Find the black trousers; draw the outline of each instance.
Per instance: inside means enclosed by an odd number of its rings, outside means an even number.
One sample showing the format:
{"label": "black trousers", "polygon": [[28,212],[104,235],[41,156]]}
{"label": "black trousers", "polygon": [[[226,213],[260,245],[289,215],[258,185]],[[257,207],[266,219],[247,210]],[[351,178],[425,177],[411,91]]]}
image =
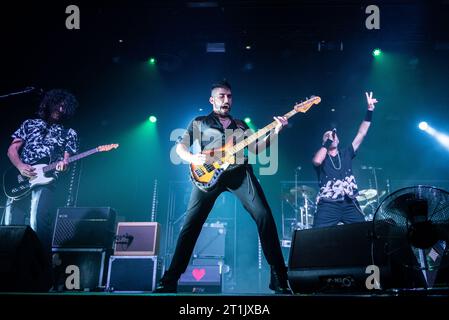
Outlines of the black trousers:
{"label": "black trousers", "polygon": [[256,223],[260,239],[263,252],[269,264],[282,271],[285,267],[275,222],[272,213],[262,189],[250,166],[242,166],[231,170],[224,172],[219,181],[217,188],[207,193],[200,190],[195,186],[193,187],[190,199],[186,213],[185,221],[179,236],[174,254],[170,266],[164,276],[162,281],[177,281],[182,273],[184,273],[187,267],[195,245],[204,224],[218,196],[225,191],[230,191],[241,201],[245,209],[249,212]]}
{"label": "black trousers", "polygon": [[320,200],[317,207],[317,211],[315,214],[313,227],[324,227],[336,225],[341,222],[346,224],[365,221],[364,215],[361,212],[361,210],[357,200],[345,196],[345,199],[340,201],[330,201]]}
{"label": "black trousers", "polygon": [[51,256],[51,248],[54,223],[56,215],[55,192],[55,185],[50,185],[48,186],[42,186],[34,188],[30,194],[31,195],[19,200],[8,199],[6,204],[5,217],[5,225],[22,225],[29,224],[36,233],[49,257]]}

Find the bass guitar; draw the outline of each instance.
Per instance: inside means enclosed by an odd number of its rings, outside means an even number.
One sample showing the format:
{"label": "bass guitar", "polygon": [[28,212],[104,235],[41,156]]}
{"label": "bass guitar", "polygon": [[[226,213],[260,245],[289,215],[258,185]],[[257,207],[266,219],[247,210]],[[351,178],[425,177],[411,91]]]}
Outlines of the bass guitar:
{"label": "bass guitar", "polygon": [[[273,122],[234,145],[232,139],[221,148],[219,149],[203,151],[202,153],[208,155],[212,153],[222,155],[222,157],[214,157],[215,160],[210,163],[207,162],[201,165],[190,164],[190,177],[194,184],[202,191],[207,192],[214,189],[222,174],[226,170],[231,166],[235,164],[235,154],[254,142],[258,139],[263,137],[277,126],[277,121],[273,121]],[[304,113],[308,111],[312,106],[321,102],[321,98],[316,96],[301,103],[295,105],[292,110],[284,115],[288,119],[299,112]]]}

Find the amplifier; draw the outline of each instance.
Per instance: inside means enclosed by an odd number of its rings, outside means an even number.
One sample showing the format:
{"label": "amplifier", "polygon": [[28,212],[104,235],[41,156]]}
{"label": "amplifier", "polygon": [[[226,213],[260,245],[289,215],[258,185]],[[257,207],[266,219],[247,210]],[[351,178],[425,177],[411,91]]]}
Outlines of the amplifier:
{"label": "amplifier", "polygon": [[109,269],[106,287],[108,291],[119,292],[149,292],[154,291],[156,284],[162,273],[162,264],[160,259],[156,256],[111,256],[109,260]]}
{"label": "amplifier", "polygon": [[150,256],[158,254],[159,242],[160,224],[156,222],[118,222],[114,247],[114,255],[135,256]]}
{"label": "amplifier", "polygon": [[116,213],[112,208],[106,207],[66,207],[58,209],[52,243],[52,247],[57,248],[101,248],[108,249],[112,248],[112,244],[116,217]]}

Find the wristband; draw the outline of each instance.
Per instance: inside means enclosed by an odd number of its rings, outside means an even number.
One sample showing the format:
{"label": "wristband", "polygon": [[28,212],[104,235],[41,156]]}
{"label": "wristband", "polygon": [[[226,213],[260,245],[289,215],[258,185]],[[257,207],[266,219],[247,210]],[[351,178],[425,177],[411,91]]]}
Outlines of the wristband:
{"label": "wristband", "polygon": [[364,121],[371,122],[372,120],[373,111],[371,110],[367,110],[364,120]]}
{"label": "wristband", "polygon": [[329,149],[332,144],[333,140],[332,142],[330,139],[327,139],[323,144],[322,146],[327,149]]}

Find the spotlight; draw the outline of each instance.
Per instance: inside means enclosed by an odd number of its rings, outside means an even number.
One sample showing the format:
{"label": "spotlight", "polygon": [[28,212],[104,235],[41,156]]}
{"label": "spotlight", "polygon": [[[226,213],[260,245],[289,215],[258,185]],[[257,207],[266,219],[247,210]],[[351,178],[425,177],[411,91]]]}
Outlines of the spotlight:
{"label": "spotlight", "polygon": [[377,48],[372,51],[372,55],[375,57],[378,57],[382,55],[382,53],[381,49]]}
{"label": "spotlight", "polygon": [[152,123],[153,123],[157,122],[157,118],[156,117],[152,115],[152,116],[149,117],[149,121]]}
{"label": "spotlight", "polygon": [[424,122],[420,122],[418,126],[419,128],[420,129],[424,131],[428,129],[428,123],[423,121]]}
{"label": "spotlight", "polygon": [[440,131],[432,127],[426,122],[420,122],[418,126],[419,128],[427,133],[431,136],[437,141],[446,149],[449,151],[449,137],[447,134]]}
{"label": "spotlight", "polygon": [[148,63],[151,65],[155,65],[156,63],[156,58],[152,57],[151,56],[148,60]]}
{"label": "spotlight", "polygon": [[247,117],[245,118],[244,119],[245,123],[249,124],[250,122],[251,124],[251,118]]}

